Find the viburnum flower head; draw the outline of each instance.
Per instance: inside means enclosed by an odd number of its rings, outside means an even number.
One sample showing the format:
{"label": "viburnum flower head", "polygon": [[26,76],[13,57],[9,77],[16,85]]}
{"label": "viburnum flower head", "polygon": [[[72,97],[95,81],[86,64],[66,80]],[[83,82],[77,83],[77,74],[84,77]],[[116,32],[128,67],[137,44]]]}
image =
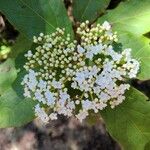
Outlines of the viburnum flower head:
{"label": "viburnum flower head", "polygon": [[65,29],[56,28],[56,32],[49,35],[44,35],[42,32],[38,37],[34,36],[32,41],[35,43],[36,47],[34,51],[30,50],[25,54],[27,61],[24,66],[27,72],[23,79],[22,84],[24,87],[24,96],[32,99],[38,102],[34,109],[35,109],[35,115],[39,117],[44,122],[57,119],[58,115],[61,114],[68,117],[74,116],[81,121],[87,117],[92,110],[97,113],[101,110],[105,109],[109,104],[111,108],[114,108],[125,100],[125,93],[131,86],[127,83],[128,79],[135,78],[139,69],[139,62],[131,57],[131,49],[125,49],[121,51],[116,51],[113,45],[118,42],[117,33],[112,31],[111,25],[106,21],[101,25],[99,24],[90,26],[88,21],[80,24],[76,32],[78,37],[78,41],[72,40],[69,34],[65,35]]}

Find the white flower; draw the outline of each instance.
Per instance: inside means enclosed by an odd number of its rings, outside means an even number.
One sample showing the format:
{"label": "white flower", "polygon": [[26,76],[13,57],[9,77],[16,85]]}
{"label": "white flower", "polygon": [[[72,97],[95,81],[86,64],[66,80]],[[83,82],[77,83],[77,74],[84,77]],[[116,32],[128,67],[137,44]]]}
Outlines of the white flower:
{"label": "white flower", "polygon": [[113,61],[108,61],[110,62],[105,63],[103,67],[104,68],[103,72],[111,72],[113,68]]}
{"label": "white flower", "polygon": [[79,45],[78,44],[77,49],[78,53],[84,53],[85,51],[85,49]]}
{"label": "white flower", "polygon": [[47,83],[44,81],[40,79],[38,85],[37,86],[42,90],[46,90]]}
{"label": "white flower", "polygon": [[82,84],[85,79],[85,75],[84,72],[77,72],[76,74],[75,81],[79,82],[78,83],[78,84]]}
{"label": "white flower", "polygon": [[103,110],[107,105],[106,103],[100,102],[96,104],[96,108],[99,110]]}
{"label": "white flower", "polygon": [[92,103],[91,101],[87,99],[88,100],[82,100],[82,108],[85,110],[89,110],[93,108]]}
{"label": "white flower", "polygon": [[37,82],[36,78],[36,74],[33,70],[29,70],[29,74],[25,75],[25,76],[23,80],[22,84],[24,84],[30,89],[28,90],[32,90],[31,91],[35,89],[38,82]]}
{"label": "white flower", "polygon": [[52,48],[52,44],[50,43],[46,43],[45,46],[47,48]]}
{"label": "white flower", "polygon": [[76,115],[76,116],[79,120],[81,122],[88,116],[88,112],[84,110],[82,111],[80,111],[79,114]]}
{"label": "white flower", "polygon": [[129,48],[127,49],[125,49],[122,53],[122,55],[125,55],[125,60],[127,61],[131,59],[131,49]]}
{"label": "white flower", "polygon": [[120,61],[122,57],[122,55],[114,51],[112,46],[109,46],[106,50],[108,55],[110,55],[114,61]]}
{"label": "white flower", "polygon": [[101,92],[99,96],[100,100],[101,101],[106,103],[110,98],[110,96],[106,93],[105,92]]}
{"label": "white flower", "polygon": [[72,110],[75,109],[75,105],[74,101],[70,101],[69,103],[68,101],[67,107]]}
{"label": "white flower", "polygon": [[[97,55],[97,54],[101,53],[104,47],[103,46],[101,43],[97,45],[94,45],[94,46],[87,46],[85,47],[87,50],[86,57],[92,59],[94,55]],[[90,55],[92,55],[92,57]],[[89,56],[90,56],[90,57]]]}
{"label": "white flower", "polygon": [[[92,110],[96,113],[104,109],[110,104],[110,108],[114,108],[125,101],[125,93],[131,86],[127,83],[128,79],[135,78],[139,70],[139,62],[131,57],[131,49],[125,49],[121,51],[115,51],[112,43],[118,41],[117,34],[112,31],[110,23],[106,21],[101,25],[99,24],[90,26],[88,21],[84,22],[77,29],[77,35],[79,39],[79,44],[77,40],[72,41],[69,34],[65,35],[64,29],[57,28],[55,32],[49,35],[45,35],[42,33],[37,37],[33,36],[33,42],[35,42],[37,46],[33,54],[30,49],[24,57],[27,57],[27,61],[24,66],[27,72],[21,83],[24,87],[24,96],[40,103],[35,106],[35,115],[39,117],[44,122],[48,122],[49,119],[53,120],[57,119],[57,115],[61,114],[68,117],[75,116],[81,122],[87,117]],[[44,105],[48,109],[41,108],[40,105]]]}
{"label": "white flower", "polygon": [[138,72],[139,68],[139,62],[137,60],[131,59],[132,65],[132,66],[129,73],[127,74],[129,74],[129,78],[135,78]]}
{"label": "white flower", "polygon": [[71,95],[69,95],[65,92],[60,91],[60,96],[59,94],[60,98],[59,101],[62,106],[64,106],[68,98],[69,100],[70,96]]}
{"label": "white flower", "polygon": [[31,94],[29,90],[26,88],[24,90],[24,96],[28,98],[31,98]]}
{"label": "white flower", "polygon": [[75,89],[77,88],[77,82],[72,82],[71,87]]}
{"label": "white flower", "polygon": [[94,92],[97,96],[99,94],[101,90],[99,86],[94,86],[93,89]]}
{"label": "white flower", "polygon": [[48,90],[46,90],[45,95],[45,97],[47,101],[47,105],[49,105],[50,106],[55,104],[55,102],[56,98],[55,98],[53,93],[52,93]]}
{"label": "white flower", "polygon": [[35,112],[36,116],[40,118],[44,123],[47,123],[49,121],[49,117],[48,116],[44,110],[44,109],[41,108],[39,104],[38,103],[35,107]]}
{"label": "white flower", "polygon": [[91,61],[93,57],[94,56],[92,51],[88,51],[86,54],[86,58],[89,58]]}
{"label": "white flower", "polygon": [[31,50],[30,49],[27,53],[26,55],[25,53],[25,57],[32,57],[33,55]]}
{"label": "white flower", "polygon": [[107,87],[111,84],[113,83],[113,81],[111,77],[110,77],[108,73],[105,75],[99,74],[101,75],[97,76],[96,83],[98,85],[100,89],[103,89]]}
{"label": "white flower", "polygon": [[53,87],[58,88],[56,89],[61,89],[62,85],[61,86],[61,82],[54,80],[52,82]]}
{"label": "white flower", "polygon": [[34,95],[36,100],[40,101],[38,102],[43,102],[45,105],[46,102],[40,90],[38,90],[34,93],[36,94]]}
{"label": "white flower", "polygon": [[102,25],[102,27],[106,30],[110,30],[111,28],[111,26],[109,22],[105,21]]}
{"label": "white flower", "polygon": [[51,113],[49,116],[50,119],[53,120],[57,120],[57,113]]}

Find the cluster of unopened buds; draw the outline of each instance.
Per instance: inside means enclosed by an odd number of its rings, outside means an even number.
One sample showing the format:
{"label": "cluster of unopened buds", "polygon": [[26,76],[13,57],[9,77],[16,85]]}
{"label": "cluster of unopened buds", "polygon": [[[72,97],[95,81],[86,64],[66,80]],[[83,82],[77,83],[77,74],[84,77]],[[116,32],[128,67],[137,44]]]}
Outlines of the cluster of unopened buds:
{"label": "cluster of unopened buds", "polygon": [[49,35],[45,35],[42,33],[37,37],[32,37],[36,47],[33,51],[29,50],[25,55],[27,61],[24,67],[27,72],[23,79],[22,84],[24,87],[24,96],[32,99],[38,102],[34,109],[35,109],[35,115],[39,117],[43,122],[47,122],[50,120],[55,120],[61,114],[68,117],[74,116],[81,121],[87,117],[91,111],[97,113],[110,105],[112,109],[123,102],[125,99],[125,94],[126,90],[129,90],[130,86],[127,81],[132,78],[135,78],[139,69],[139,62],[131,57],[131,49],[125,49],[121,51],[117,51],[113,45],[118,41],[117,37],[117,33],[113,33],[111,26],[106,20],[102,25],[99,24],[90,26],[88,20],[84,23],[81,23],[76,32],[79,41],[72,40],[69,34],[65,35],[65,29],[56,28],[56,32]]}

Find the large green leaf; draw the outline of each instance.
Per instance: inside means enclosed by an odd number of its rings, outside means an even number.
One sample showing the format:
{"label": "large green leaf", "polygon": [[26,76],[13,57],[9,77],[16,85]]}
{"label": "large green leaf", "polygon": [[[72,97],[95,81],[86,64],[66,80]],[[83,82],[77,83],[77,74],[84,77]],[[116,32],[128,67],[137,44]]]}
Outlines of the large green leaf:
{"label": "large green leaf", "polygon": [[[15,65],[15,60],[12,58],[10,58],[5,62],[0,65],[0,128],[5,127],[20,126],[27,123],[27,122],[31,121],[34,117],[33,107],[35,103],[33,100],[27,99],[24,98],[22,94],[20,98],[18,95],[20,95],[14,91],[12,88],[13,84],[14,86],[14,81],[17,77],[20,69],[17,70],[15,66],[18,68],[21,68],[17,66],[20,66],[23,62],[22,63],[23,59],[22,59],[20,54],[19,53],[28,49],[31,45],[31,41],[28,41],[24,36],[20,35],[16,43],[12,48],[13,54],[11,54],[11,57],[16,57],[18,54],[17,60],[19,59],[21,60],[16,62],[17,65]],[[21,85],[21,80],[16,87],[18,93],[19,91],[20,93]]]}
{"label": "large green leaf", "polygon": [[141,79],[149,79],[150,77],[150,46],[149,42],[150,44],[150,39],[147,38],[143,36],[139,37],[128,32],[123,33],[125,34],[120,34],[119,36],[120,40],[123,44],[123,48],[126,48],[131,47],[132,49],[132,54],[138,61],[139,59],[140,65],[140,71],[138,75],[138,78]]}
{"label": "large green leaf", "polygon": [[11,85],[15,79],[17,75],[17,70],[15,68],[14,60],[12,59],[8,59],[8,60],[1,64],[0,65],[0,95],[4,93],[4,91],[8,89],[8,87],[9,89]]}
{"label": "large green leaf", "polygon": [[104,13],[104,12],[108,5],[110,1],[111,0],[73,0],[73,14],[76,20],[81,22],[82,21],[88,20],[90,21],[94,21],[97,17],[103,13]]}
{"label": "large green leaf", "polygon": [[122,2],[116,9],[108,11],[108,13],[102,17],[98,19],[97,23],[98,22],[101,23],[106,20],[110,22],[112,25],[114,30],[118,32],[119,38],[119,42],[121,42],[122,43],[124,48],[125,48],[129,47],[133,49],[133,55],[141,61],[141,70],[138,76],[141,79],[149,79],[150,77],[150,44],[149,46],[150,39],[148,39],[144,38],[144,34],[150,31],[150,1],[148,0],[139,0],[141,1],[133,0],[129,0],[131,1]]}
{"label": "large green leaf", "polygon": [[106,123],[107,128],[110,134],[119,141],[122,146],[123,146],[124,150],[144,150],[145,145],[150,141],[150,102],[146,101],[147,97],[135,89],[132,88],[130,91],[128,91],[126,100],[120,105],[118,106],[114,109],[109,108],[103,111],[102,112],[101,114],[104,119]]}
{"label": "large green leaf", "polygon": [[0,9],[8,19],[18,30],[29,38],[32,39],[33,35],[37,35],[41,32],[46,33],[52,33],[58,27],[62,28],[66,28],[66,33],[70,33],[71,35],[73,34],[71,24],[68,17],[62,0],[0,0]]}
{"label": "large green leaf", "polygon": [[22,85],[21,84],[22,81],[24,76],[26,73],[25,69],[23,67],[26,61],[27,61],[25,56],[24,58],[24,54],[30,49],[32,49],[32,41],[28,40],[26,37],[21,34],[20,33],[19,37],[18,37],[16,42],[12,48],[12,52],[10,56],[10,57],[15,58],[15,66],[18,70],[17,78],[15,80],[12,84],[13,89],[14,89],[19,97],[24,98],[23,93],[24,93],[24,89]]}
{"label": "large green leaf", "polygon": [[[30,121],[34,118],[33,107],[35,103],[33,100],[25,99],[17,96],[16,92],[11,87],[13,83],[17,76],[18,71],[17,71],[15,67],[15,63],[14,59],[10,59],[10,57],[8,60],[0,65],[0,128],[4,127],[19,126],[20,126]],[[18,89],[20,88],[18,85]]]}
{"label": "large green leaf", "polygon": [[15,44],[12,46],[12,50],[9,56],[12,58],[16,58],[18,55],[27,51],[31,48],[32,42],[32,41],[27,38],[22,34],[19,34],[19,35],[16,40]]}
{"label": "large green leaf", "polygon": [[0,128],[7,127],[14,127],[20,126],[29,122],[34,119],[34,114],[33,107],[35,103],[33,100],[27,99],[20,99],[12,89],[13,88],[11,88],[6,91],[5,92],[0,98]]}

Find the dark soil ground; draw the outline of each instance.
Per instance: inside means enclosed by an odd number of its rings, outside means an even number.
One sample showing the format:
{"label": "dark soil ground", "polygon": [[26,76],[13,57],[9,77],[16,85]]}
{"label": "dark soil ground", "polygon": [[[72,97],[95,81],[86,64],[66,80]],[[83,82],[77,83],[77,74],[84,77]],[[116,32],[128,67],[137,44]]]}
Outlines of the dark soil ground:
{"label": "dark soil ground", "polygon": [[41,125],[39,121],[37,120],[22,127],[18,128],[16,128],[0,129],[0,150],[120,150],[119,146],[118,145],[109,135],[106,131],[105,127],[104,127],[103,123],[99,122],[94,126],[89,126],[85,123],[80,124],[75,118],[67,119],[61,117],[56,121],[50,122],[49,124],[45,126]]}

